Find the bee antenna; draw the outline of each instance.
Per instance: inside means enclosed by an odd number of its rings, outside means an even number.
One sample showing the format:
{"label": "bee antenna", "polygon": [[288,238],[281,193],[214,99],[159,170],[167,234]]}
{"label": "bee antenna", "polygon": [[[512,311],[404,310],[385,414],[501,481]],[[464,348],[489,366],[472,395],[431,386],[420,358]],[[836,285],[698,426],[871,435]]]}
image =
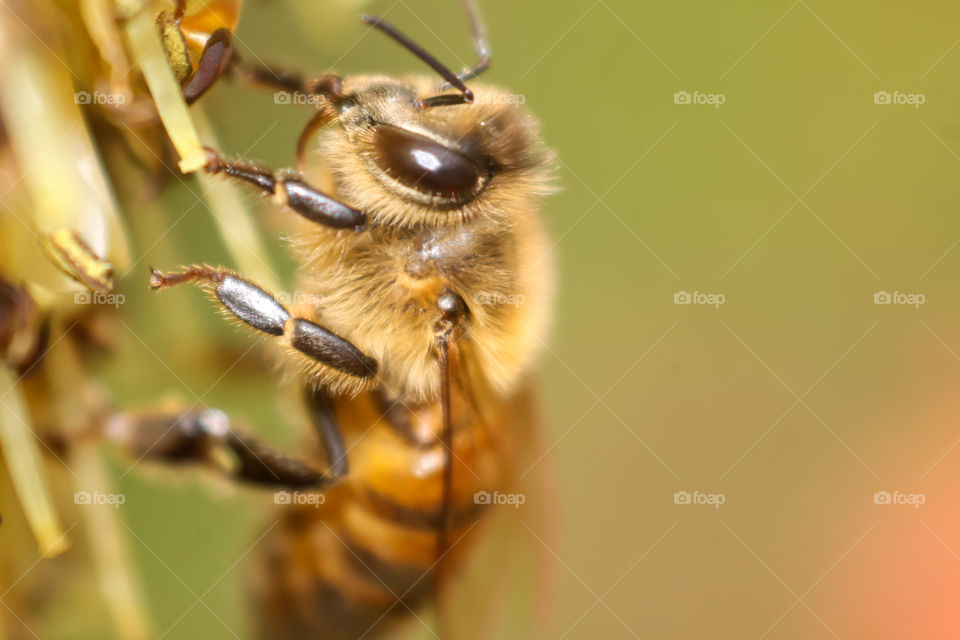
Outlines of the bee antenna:
{"label": "bee antenna", "polygon": [[390,24],[378,17],[366,15],[362,19],[365,24],[380,30],[389,36],[428,65],[435,71],[451,86],[459,90],[463,96],[437,96],[421,100],[417,103],[421,108],[462,103],[472,103],[474,98],[472,92],[466,86],[461,78],[442,63],[435,57]]}
{"label": "bee antenna", "polygon": [[[467,18],[471,33],[474,47],[478,60],[472,66],[457,74],[458,78],[464,82],[478,76],[490,67],[491,59],[491,54],[484,24],[474,0],[462,0],[461,3]],[[441,89],[449,88],[449,84],[444,84]]]}

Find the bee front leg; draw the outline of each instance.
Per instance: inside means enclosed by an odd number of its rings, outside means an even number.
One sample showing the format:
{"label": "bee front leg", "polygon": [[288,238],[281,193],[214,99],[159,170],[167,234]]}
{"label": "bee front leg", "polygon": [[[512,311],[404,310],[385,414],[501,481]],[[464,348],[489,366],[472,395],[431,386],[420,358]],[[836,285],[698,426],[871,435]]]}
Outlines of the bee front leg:
{"label": "bee front leg", "polygon": [[187,104],[193,104],[210,88],[215,84],[218,79],[230,66],[231,62],[235,56],[235,52],[230,42],[231,32],[225,28],[220,28],[213,32],[206,43],[194,71],[181,87],[181,92]]}
{"label": "bee front leg", "polygon": [[260,64],[250,64],[243,60],[231,43],[232,32],[228,29],[220,28],[212,33],[205,44],[193,73],[182,85],[182,94],[187,104],[192,104],[214,85],[221,76],[230,73],[242,80],[252,84],[270,87],[288,94],[300,94],[335,99],[340,97],[341,81],[339,75],[328,73],[306,82],[301,74]]}
{"label": "bee front leg", "polygon": [[291,173],[278,173],[266,168],[253,164],[225,161],[216,150],[205,148],[209,158],[204,170],[210,174],[220,174],[242,180],[276,196],[280,202],[307,219],[319,224],[338,229],[353,229],[358,232],[366,226],[366,216],[362,211],[352,208],[306,183],[296,175]]}

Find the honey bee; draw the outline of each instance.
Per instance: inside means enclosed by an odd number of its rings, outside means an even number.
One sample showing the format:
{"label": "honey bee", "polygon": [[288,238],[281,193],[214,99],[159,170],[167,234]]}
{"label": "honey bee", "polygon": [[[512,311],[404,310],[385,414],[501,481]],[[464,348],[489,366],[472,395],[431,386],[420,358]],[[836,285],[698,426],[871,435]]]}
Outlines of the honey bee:
{"label": "honey bee", "polygon": [[290,302],[232,270],[200,264],[169,272],[152,269],[149,285],[159,290],[191,282],[208,291],[222,311],[243,326],[270,337],[282,368],[303,386],[319,445],[294,458],[242,432],[220,410],[193,411],[171,420],[144,417],[113,421],[109,432],[138,455],[151,459],[212,465],[239,480],[299,492],[278,500],[277,523],[265,537],[253,593],[264,638],[373,638],[430,601],[468,555],[491,494],[511,487],[527,435],[538,428],[532,378],[542,338],[549,324],[552,278],[540,201],[550,190],[552,155],[539,138],[537,122],[502,89],[470,82],[490,65],[489,48],[474,6],[465,2],[479,62],[457,74],[389,24],[373,16],[363,18],[432,68],[440,77],[325,74],[309,82],[251,65],[231,54],[227,32],[210,38],[193,73],[207,79],[183,84],[196,96],[225,72],[314,97],[317,111],[298,143],[298,156],[314,178],[229,159],[208,147],[205,172],[248,183],[270,195],[291,215],[291,247],[300,266],[298,291],[310,294]]}

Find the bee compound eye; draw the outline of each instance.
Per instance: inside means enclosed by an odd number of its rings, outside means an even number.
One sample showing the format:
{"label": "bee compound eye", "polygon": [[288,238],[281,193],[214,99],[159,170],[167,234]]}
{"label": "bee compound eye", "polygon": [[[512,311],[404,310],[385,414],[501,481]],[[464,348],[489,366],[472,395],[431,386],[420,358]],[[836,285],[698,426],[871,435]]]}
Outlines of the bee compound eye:
{"label": "bee compound eye", "polygon": [[403,184],[426,194],[459,199],[471,195],[476,189],[481,177],[480,169],[475,161],[463,153],[421,135],[390,125],[378,125],[375,138],[375,158],[380,168],[394,179]]}

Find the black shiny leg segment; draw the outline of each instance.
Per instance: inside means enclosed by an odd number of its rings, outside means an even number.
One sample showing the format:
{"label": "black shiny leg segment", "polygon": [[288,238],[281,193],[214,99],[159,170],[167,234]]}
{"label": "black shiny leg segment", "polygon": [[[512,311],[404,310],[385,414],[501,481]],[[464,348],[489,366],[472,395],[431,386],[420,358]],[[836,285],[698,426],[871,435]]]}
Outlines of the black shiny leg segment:
{"label": "black shiny leg segment", "polygon": [[279,174],[267,168],[253,164],[225,161],[217,151],[207,148],[208,160],[205,170],[212,174],[220,174],[244,181],[257,187],[263,191],[277,196],[281,202],[300,215],[313,222],[337,229],[352,229],[357,232],[362,231],[366,225],[366,215],[361,211],[355,209],[318,190],[294,175]]}
{"label": "black shiny leg segment", "polygon": [[280,452],[259,440],[234,428],[226,414],[216,409],[204,409],[177,414],[169,412],[126,413],[113,416],[106,426],[107,436],[137,458],[173,465],[196,464],[214,469],[236,480],[277,488],[322,490],[335,485],[346,475],[346,460],[338,427],[332,415],[323,419],[333,421],[322,426],[316,423],[319,418],[315,412],[311,415],[318,431],[322,428],[329,438],[323,445],[331,447],[328,451],[338,450],[343,462],[337,465],[331,464],[327,472],[321,472],[309,464]]}
{"label": "black shiny leg segment", "polygon": [[349,471],[348,459],[339,424],[336,418],[335,411],[332,399],[325,391],[308,387],[305,391],[308,408],[311,414],[311,420],[315,431],[328,458],[329,474],[338,477],[345,477]]}
{"label": "black shiny leg segment", "polygon": [[188,104],[192,104],[214,85],[220,76],[228,69],[235,54],[234,50],[230,43],[231,32],[227,29],[221,28],[213,32],[204,47],[196,68],[189,78],[184,82],[181,88],[182,95]]}
{"label": "black shiny leg segment", "polygon": [[214,292],[220,303],[237,318],[255,329],[274,336],[287,338],[291,346],[301,353],[327,366],[349,375],[361,378],[369,378],[376,375],[378,368],[377,361],[366,355],[350,342],[306,318],[293,316],[273,295],[249,281],[228,271],[209,267],[186,267],[181,272],[165,273],[152,269],[149,286],[154,289],[162,289],[188,282],[193,282],[212,286]]}

